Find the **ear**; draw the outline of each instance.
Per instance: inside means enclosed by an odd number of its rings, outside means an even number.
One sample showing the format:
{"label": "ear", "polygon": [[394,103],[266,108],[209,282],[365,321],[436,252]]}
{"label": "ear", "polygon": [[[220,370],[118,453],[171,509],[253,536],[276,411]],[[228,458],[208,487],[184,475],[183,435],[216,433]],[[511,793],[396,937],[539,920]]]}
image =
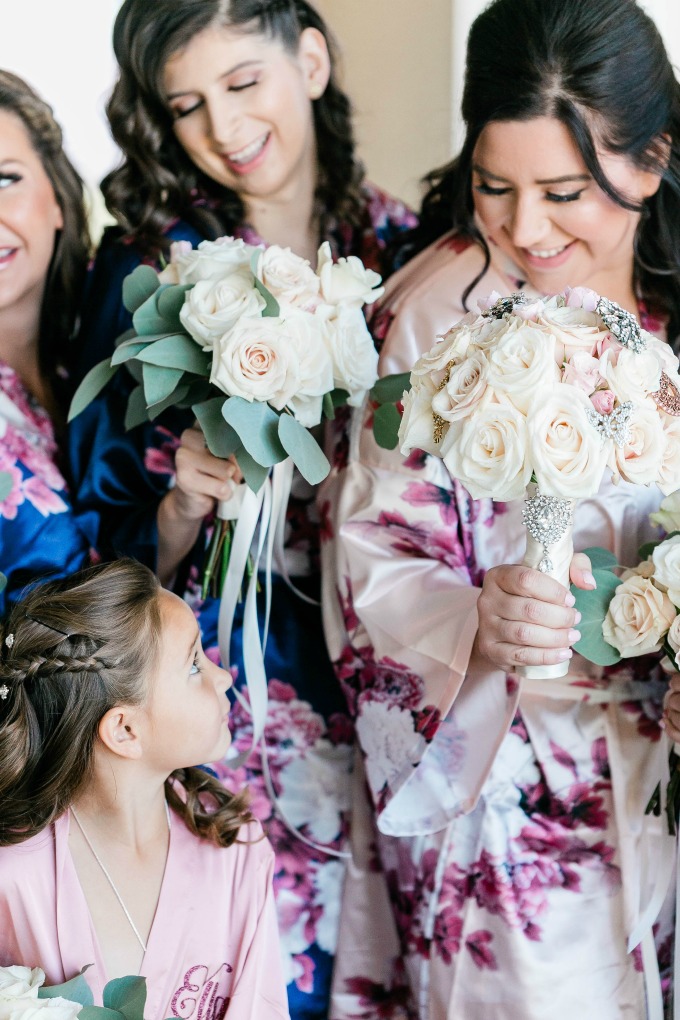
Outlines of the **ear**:
{"label": "ear", "polygon": [[331,69],[330,55],[325,37],[318,29],[309,27],[301,33],[298,50],[298,57],[303,73],[308,93],[311,99],[318,99],[326,89],[330,77]]}
{"label": "ear", "polygon": [[651,198],[658,190],[663,176],[669,165],[671,155],[672,139],[669,134],[663,133],[653,140],[649,147],[647,154],[652,162],[653,168],[639,171],[642,194],[643,199]]}
{"label": "ear", "polygon": [[116,706],[108,711],[99,722],[98,735],[103,745],[110,751],[120,757],[135,760],[142,756],[141,723],[139,714],[135,709],[127,706]]}

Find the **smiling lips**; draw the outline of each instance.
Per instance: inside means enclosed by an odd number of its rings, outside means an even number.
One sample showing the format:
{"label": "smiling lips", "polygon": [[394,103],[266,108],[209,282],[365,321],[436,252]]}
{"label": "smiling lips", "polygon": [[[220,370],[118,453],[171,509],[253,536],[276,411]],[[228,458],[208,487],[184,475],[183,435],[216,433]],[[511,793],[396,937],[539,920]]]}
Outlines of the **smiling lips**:
{"label": "smiling lips", "polygon": [[533,267],[541,269],[552,269],[561,266],[569,256],[571,248],[575,242],[570,243],[549,249],[533,249],[525,248],[521,249],[526,262]]}
{"label": "smiling lips", "polygon": [[229,167],[237,173],[246,173],[253,169],[258,163],[259,157],[263,154],[271,133],[267,132],[254,141],[234,152],[226,153],[222,154],[222,157]]}
{"label": "smiling lips", "polygon": [[6,247],[0,249],[0,271],[8,266],[10,263],[17,250],[16,248]]}

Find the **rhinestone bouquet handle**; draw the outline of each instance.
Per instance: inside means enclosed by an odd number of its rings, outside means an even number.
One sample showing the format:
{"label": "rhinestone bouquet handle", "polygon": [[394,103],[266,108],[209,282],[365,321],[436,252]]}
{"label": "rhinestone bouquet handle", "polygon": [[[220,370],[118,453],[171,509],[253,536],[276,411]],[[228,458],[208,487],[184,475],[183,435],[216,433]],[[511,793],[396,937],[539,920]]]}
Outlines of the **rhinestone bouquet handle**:
{"label": "rhinestone bouquet handle", "polygon": [[[535,485],[529,485],[523,513],[523,518],[527,531],[527,543],[523,563],[551,576],[568,588],[570,566],[573,555],[573,516],[576,500],[565,499],[542,495]],[[568,662],[542,666],[524,666],[517,669],[518,674],[527,679],[557,679],[568,674],[569,666]]]}

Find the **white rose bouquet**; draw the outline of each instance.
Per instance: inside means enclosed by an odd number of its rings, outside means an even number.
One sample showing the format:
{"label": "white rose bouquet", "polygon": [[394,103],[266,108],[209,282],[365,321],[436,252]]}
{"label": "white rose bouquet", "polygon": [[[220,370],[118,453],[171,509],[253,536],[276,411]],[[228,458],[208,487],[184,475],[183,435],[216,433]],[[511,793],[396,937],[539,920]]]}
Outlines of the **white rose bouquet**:
{"label": "white rose bouquet", "polygon": [[[680,381],[677,358],[665,344],[641,329],[633,315],[586,288],[575,288],[545,300],[531,300],[521,293],[503,298],[495,293],[453,327],[410,371],[410,390],[405,393],[398,439],[403,455],[416,448],[441,457],[449,470],[473,496],[507,502],[527,495],[524,512],[527,535],[526,563],[569,584],[569,566],[573,553],[571,531],[576,500],[596,494],[606,471],[637,485],[656,483],[665,495],[680,488]],[[567,663],[554,667],[526,667],[526,675],[545,677],[565,675]],[[392,409],[378,408],[378,442],[386,439]],[[659,640],[653,627],[641,644],[654,644]],[[664,612],[651,601],[648,613]]]}
{"label": "white rose bouquet", "polygon": [[14,966],[0,967],[0,1020],[77,1020],[142,1020],[146,1000],[146,978],[128,976],[108,982],[103,991],[103,1006],[95,1006],[91,990],[83,976],[84,971],[65,983],[53,986],[44,986],[45,974],[39,967]]}
{"label": "white rose bouquet", "polygon": [[[317,270],[289,249],[254,247],[239,239],[224,237],[200,243],[194,250],[188,242],[172,244],[169,264],[160,273],[141,265],[124,281],[123,302],[133,317],[133,329],[119,338],[114,355],[95,366],[81,382],[70,407],[70,420],[88,405],[124,363],[137,382],[129,397],[125,424],[128,429],[146,420],[153,420],[169,406],[192,409],[203,430],[209,450],[220,458],[235,455],[247,486],[258,493],[275,465],[290,459],[312,485],[325,477],[331,468],[312,430],[326,417],[332,418],[339,403],[360,404],[377,377],[378,356],[361,309],[381,296],[380,277],[354,256],[334,263],[327,241],[319,247]],[[207,552],[204,590],[227,570],[234,519],[238,516],[243,495],[240,491],[217,511],[224,521],[215,529],[213,546]]]}

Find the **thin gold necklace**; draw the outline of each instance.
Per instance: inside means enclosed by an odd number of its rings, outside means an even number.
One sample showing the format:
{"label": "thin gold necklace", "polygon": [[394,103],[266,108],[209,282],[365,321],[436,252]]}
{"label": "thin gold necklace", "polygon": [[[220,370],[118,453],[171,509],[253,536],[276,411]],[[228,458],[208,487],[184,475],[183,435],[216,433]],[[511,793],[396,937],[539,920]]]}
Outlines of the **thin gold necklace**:
{"label": "thin gold necklace", "polygon": [[[73,806],[70,806],[70,811],[74,818],[91,852],[108,882],[118,901],[144,953],[147,951],[147,944],[141,936],[111,876],[102,861],[89,838]],[[171,825],[171,821],[169,809],[167,802],[165,803],[168,831],[170,831]]]}

